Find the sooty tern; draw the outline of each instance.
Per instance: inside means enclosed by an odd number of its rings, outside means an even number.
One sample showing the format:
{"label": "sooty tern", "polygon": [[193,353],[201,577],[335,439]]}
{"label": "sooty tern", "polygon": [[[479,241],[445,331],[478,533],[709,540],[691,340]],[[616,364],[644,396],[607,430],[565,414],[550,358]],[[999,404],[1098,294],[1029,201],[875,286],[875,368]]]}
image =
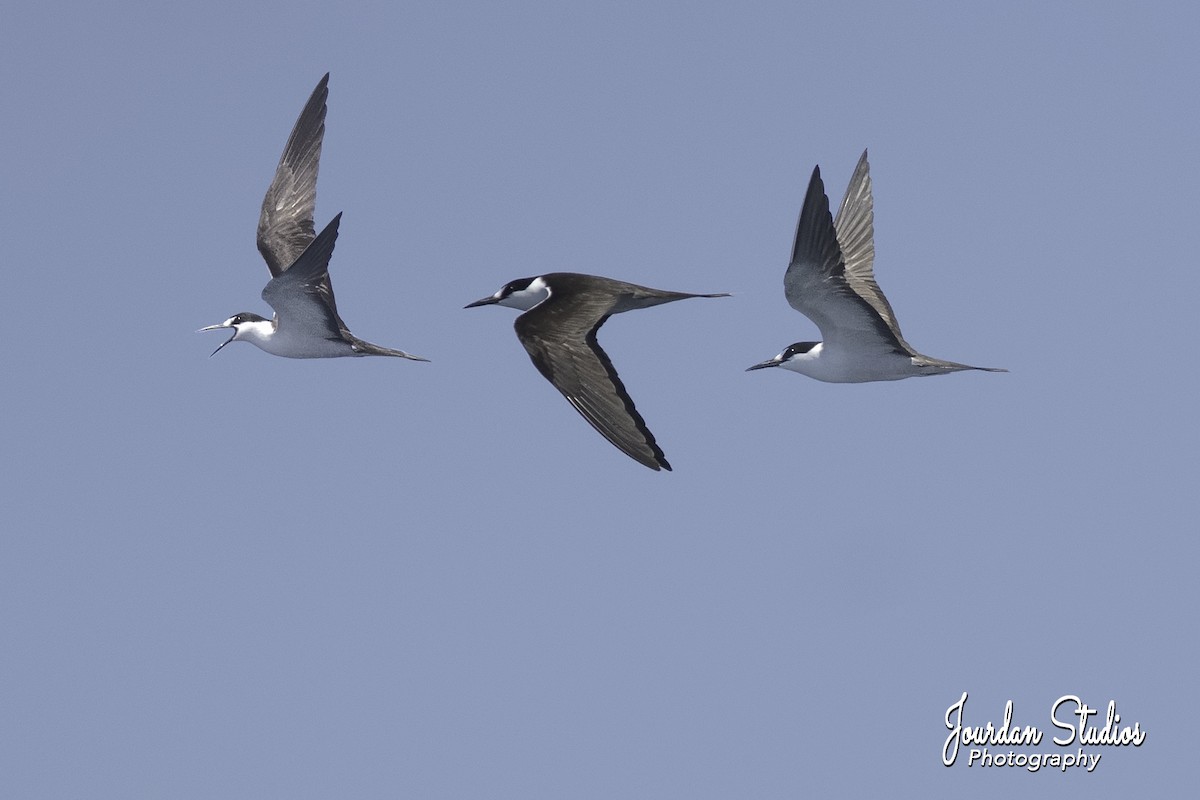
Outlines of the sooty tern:
{"label": "sooty tern", "polygon": [[469,304],[466,308],[495,304],[523,310],[515,323],[517,335],[538,370],[602,436],[630,457],[653,470],[672,470],[620,379],[611,361],[596,339],[599,327],[614,314],[694,297],[722,297],[728,294],[694,294],[659,290],[607,278],[574,273],[554,273],[511,281],[494,294]]}
{"label": "sooty tern", "polygon": [[835,220],[831,217],[828,198],[817,166],[813,171],[797,227],[792,258],[784,279],[785,295],[790,305],[811,319],[821,331],[823,342],[796,342],[774,358],[748,368],[782,367],[825,382],[855,382],[886,381],[966,370],[1004,372],[1008,370],[965,365],[922,355],[904,340],[892,308],[874,279],[873,204],[867,152],[863,151]]}
{"label": "sooty tern", "polygon": [[[272,275],[261,296],[276,312],[271,321],[249,311],[237,314],[217,325],[206,326],[202,331],[233,328],[233,336],[212,352],[212,356],[233,341],[247,341],[274,355],[292,358],[322,358],[352,356],[392,356],[421,361],[428,360],[402,351],[378,346],[355,337],[339,316],[327,268],[337,234],[340,213],[317,238],[313,223],[319,162],[325,127],[328,73],[320,80],[295,124],[263,202],[257,230],[257,245]],[[327,241],[318,246],[318,240],[328,234]]]}

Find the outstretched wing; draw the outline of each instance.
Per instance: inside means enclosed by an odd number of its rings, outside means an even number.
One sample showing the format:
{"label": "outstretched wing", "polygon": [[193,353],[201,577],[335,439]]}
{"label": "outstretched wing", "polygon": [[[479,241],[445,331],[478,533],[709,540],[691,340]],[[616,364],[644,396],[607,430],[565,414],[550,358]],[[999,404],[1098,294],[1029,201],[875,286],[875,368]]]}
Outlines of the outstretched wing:
{"label": "outstretched wing", "polygon": [[[864,156],[860,162],[861,174],[855,199],[844,202],[838,217],[851,239],[845,252],[832,218],[819,167],[814,168],[798,223],[791,262],[785,274],[785,294],[790,305],[810,318],[819,328],[827,348],[863,353],[874,351],[911,353],[898,331],[874,304],[856,290],[856,284],[864,284],[863,271],[873,287],[871,268],[873,260],[872,221],[869,179]],[[859,273],[849,275],[851,263]],[[879,293],[883,306],[887,307],[886,299]]]}
{"label": "outstretched wing", "polygon": [[612,298],[583,292],[566,297],[552,296],[518,318],[515,327],[519,338],[536,367],[592,426],[613,445],[638,462],[654,470],[671,470],[670,465],[625,388],[608,356],[598,343],[596,335],[612,308]]}
{"label": "outstretched wing", "polygon": [[273,180],[264,197],[257,230],[257,245],[267,264],[272,276],[278,276],[298,259],[315,237],[314,216],[317,180],[327,106],[329,73],[317,85],[296,122],[282,155]]}
{"label": "outstretched wing", "polygon": [[837,240],[842,250],[845,268],[845,277],[852,289],[871,305],[889,327],[897,339],[904,342],[894,311],[875,279],[873,272],[874,251],[873,232],[873,199],[867,152],[865,149],[856,167],[834,222]]}

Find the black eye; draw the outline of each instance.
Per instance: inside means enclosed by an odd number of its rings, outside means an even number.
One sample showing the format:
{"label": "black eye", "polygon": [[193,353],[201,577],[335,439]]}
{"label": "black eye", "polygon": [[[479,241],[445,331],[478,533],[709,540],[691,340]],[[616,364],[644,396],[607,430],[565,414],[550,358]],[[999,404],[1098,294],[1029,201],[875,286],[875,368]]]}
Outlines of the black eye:
{"label": "black eye", "polygon": [[789,358],[796,355],[806,353],[810,351],[814,347],[816,343],[812,342],[800,342],[789,346],[785,352],[785,358]]}

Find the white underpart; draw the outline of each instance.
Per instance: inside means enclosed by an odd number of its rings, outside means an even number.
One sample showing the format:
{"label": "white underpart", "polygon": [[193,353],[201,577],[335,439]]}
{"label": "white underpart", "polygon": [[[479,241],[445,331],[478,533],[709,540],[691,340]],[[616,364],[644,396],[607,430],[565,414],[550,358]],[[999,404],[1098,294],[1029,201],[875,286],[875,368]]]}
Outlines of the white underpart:
{"label": "white underpart", "polygon": [[506,297],[500,298],[502,290],[494,295],[497,299],[497,304],[525,311],[532,309],[550,296],[550,288],[541,277],[534,279],[526,289],[512,293]]}
{"label": "white underpart", "polygon": [[893,352],[841,353],[834,350],[826,350],[824,343],[818,343],[807,352],[796,354],[778,365],[783,368],[826,382],[849,383],[898,380],[927,373],[915,367],[911,357]]}
{"label": "white underpart", "polygon": [[273,355],[290,358],[326,358],[353,355],[353,348],[347,343],[341,340],[331,340],[316,336],[310,336],[300,332],[289,334],[287,330],[278,330],[271,320],[241,322],[237,327],[233,341],[246,341]]}

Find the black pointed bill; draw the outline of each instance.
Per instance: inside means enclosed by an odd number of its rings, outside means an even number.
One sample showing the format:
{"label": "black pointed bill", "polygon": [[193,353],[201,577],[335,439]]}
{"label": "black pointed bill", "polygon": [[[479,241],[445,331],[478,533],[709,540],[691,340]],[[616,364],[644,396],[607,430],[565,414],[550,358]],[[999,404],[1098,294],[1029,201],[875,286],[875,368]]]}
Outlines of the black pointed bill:
{"label": "black pointed bill", "polygon": [[493,295],[481,299],[468,304],[463,309],[498,303],[500,299]]}
{"label": "black pointed bill", "polygon": [[198,330],[197,332],[204,332],[213,330],[217,330],[229,328],[233,328],[233,336],[224,342],[210,354],[210,358],[214,356],[222,349],[236,338],[237,334],[237,330],[234,326],[224,323],[207,326]]}

